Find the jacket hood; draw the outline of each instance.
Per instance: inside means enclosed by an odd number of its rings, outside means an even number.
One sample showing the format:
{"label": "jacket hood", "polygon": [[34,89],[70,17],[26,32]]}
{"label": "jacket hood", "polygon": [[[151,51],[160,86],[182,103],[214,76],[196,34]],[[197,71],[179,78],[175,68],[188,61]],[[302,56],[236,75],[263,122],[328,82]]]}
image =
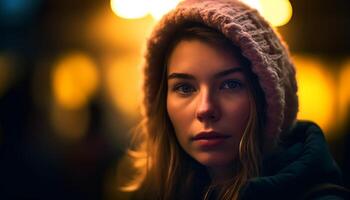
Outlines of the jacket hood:
{"label": "jacket hood", "polygon": [[242,55],[248,59],[251,63],[251,71],[257,75],[259,83],[264,93],[266,104],[266,123],[264,134],[267,139],[276,139],[282,132],[286,132],[295,121],[298,108],[297,87],[294,66],[290,58],[288,49],[279,36],[259,14],[256,10],[251,8],[239,1],[235,0],[186,0],[181,2],[178,6],[163,17],[155,27],[148,41],[146,50],[144,66],[144,113],[148,118],[155,106],[154,101],[160,86],[162,73],[164,65],[165,50],[169,44],[174,33],[182,28],[189,23],[199,23],[215,29],[219,31],[241,49]]}

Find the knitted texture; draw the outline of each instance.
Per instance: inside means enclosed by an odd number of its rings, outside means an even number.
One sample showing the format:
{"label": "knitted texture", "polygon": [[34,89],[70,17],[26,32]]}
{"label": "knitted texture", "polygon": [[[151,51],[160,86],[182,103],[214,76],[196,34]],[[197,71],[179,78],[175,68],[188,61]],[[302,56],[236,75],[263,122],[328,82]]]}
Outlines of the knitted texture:
{"label": "knitted texture", "polygon": [[176,8],[165,15],[155,27],[148,41],[145,57],[144,70],[144,113],[148,118],[155,106],[153,103],[159,89],[162,74],[164,66],[164,53],[172,38],[173,34],[187,24],[193,22],[203,24],[219,31],[233,42],[237,46],[241,49],[243,56],[250,60],[252,72],[258,76],[259,83],[264,93],[267,105],[265,115],[267,119],[264,134],[267,139],[276,139],[283,132],[290,128],[295,121],[298,108],[297,86],[295,76],[295,69],[290,57],[288,49],[281,38],[259,14],[256,10],[251,8],[239,1],[235,0],[184,0]]}

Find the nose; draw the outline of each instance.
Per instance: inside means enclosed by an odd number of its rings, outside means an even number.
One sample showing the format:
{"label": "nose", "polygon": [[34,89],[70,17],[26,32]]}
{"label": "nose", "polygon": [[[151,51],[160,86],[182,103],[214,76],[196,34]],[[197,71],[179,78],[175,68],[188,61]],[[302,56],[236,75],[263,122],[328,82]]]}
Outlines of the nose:
{"label": "nose", "polygon": [[205,91],[201,93],[199,97],[197,107],[196,116],[199,121],[204,123],[207,122],[214,122],[219,120],[220,118],[219,104],[218,106],[217,103],[217,99],[215,99],[216,97],[208,91]]}

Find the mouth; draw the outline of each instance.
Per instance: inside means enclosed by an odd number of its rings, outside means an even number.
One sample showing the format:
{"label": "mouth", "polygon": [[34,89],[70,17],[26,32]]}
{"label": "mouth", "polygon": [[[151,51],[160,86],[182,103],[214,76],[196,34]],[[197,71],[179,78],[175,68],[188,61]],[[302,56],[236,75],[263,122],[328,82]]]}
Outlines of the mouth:
{"label": "mouth", "polygon": [[208,131],[210,132],[201,132],[197,134],[193,137],[192,136],[192,140],[196,141],[197,140],[210,140],[221,139],[225,139],[231,137],[231,135],[228,135],[213,131]]}
{"label": "mouth", "polygon": [[211,132],[201,132],[192,137],[192,141],[196,144],[202,149],[209,149],[218,147],[223,143],[229,138],[233,136],[229,135],[228,135],[213,131],[209,131]]}

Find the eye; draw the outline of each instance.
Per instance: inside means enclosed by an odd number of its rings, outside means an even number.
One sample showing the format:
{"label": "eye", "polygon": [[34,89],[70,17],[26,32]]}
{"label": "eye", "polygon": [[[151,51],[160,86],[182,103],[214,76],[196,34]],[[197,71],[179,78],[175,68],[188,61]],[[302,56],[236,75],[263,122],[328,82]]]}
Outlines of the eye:
{"label": "eye", "polygon": [[196,91],[196,90],[191,84],[185,83],[181,83],[174,86],[176,87],[173,88],[173,92],[174,91],[182,95],[187,95],[191,94],[191,93]]}
{"label": "eye", "polygon": [[227,80],[225,81],[221,84],[220,89],[231,89],[229,90],[239,89],[243,87],[242,83],[240,81],[236,80]]}

